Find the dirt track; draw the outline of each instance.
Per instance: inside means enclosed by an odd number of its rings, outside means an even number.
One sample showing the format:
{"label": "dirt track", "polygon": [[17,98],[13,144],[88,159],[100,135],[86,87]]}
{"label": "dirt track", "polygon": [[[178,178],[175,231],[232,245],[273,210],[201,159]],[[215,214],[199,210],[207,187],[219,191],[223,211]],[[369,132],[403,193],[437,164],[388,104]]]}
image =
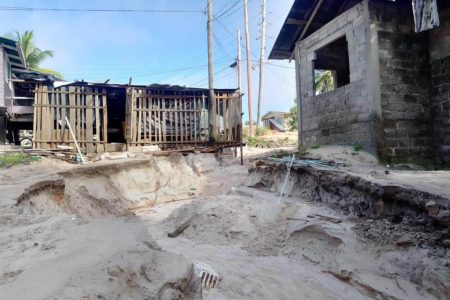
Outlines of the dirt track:
{"label": "dirt track", "polygon": [[[305,195],[294,195],[284,198],[281,204],[277,203],[277,186],[268,191],[246,187],[249,181],[247,167],[242,167],[230,158],[219,163],[211,156],[173,156],[102,163],[80,168],[45,161],[39,165],[21,166],[0,172],[3,184],[1,189],[0,266],[0,294],[10,299],[173,299],[180,297],[195,299],[398,299],[449,298],[449,248],[416,245],[407,243],[395,245],[395,241],[382,242],[369,236],[379,234],[377,228],[406,233],[407,224],[394,224],[385,218],[377,219],[357,218],[355,214],[333,209],[327,204],[314,202]],[[188,285],[189,271],[194,260],[207,262],[222,276],[218,288],[200,291]],[[189,226],[177,237],[171,238],[166,235],[189,219]]]}

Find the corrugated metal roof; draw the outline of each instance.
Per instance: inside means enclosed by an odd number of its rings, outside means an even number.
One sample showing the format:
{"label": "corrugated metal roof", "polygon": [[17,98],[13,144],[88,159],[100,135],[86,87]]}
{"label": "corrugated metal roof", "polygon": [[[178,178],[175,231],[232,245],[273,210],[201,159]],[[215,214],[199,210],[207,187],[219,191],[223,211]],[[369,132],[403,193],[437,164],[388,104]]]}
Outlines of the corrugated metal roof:
{"label": "corrugated metal roof", "polygon": [[[295,0],[282,27],[269,56],[269,59],[289,59],[291,56],[296,42],[306,25],[311,15],[319,0]],[[324,0],[312,22],[303,38],[305,38],[333,19],[338,15],[349,8],[360,2],[362,0]]]}
{"label": "corrugated metal roof", "polygon": [[[140,88],[155,89],[175,91],[188,91],[192,92],[196,91],[208,93],[210,89],[181,86],[165,84],[138,85],[130,84],[132,85],[124,84],[107,83],[101,82],[102,83],[97,82],[81,81],[73,81],[75,82],[70,82],[59,84],[58,83],[58,87],[63,86],[90,86],[110,88],[125,88],[129,87]],[[237,92],[237,89],[225,89],[215,88],[214,90],[217,92],[232,93]]]}

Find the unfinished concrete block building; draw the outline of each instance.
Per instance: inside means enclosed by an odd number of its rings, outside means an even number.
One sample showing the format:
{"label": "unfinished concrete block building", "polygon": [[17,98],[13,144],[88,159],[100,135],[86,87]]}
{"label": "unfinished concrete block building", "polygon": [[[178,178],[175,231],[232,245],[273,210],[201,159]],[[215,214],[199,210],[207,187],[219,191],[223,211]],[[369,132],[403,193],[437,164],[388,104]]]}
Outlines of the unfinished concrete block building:
{"label": "unfinished concrete block building", "polygon": [[297,97],[299,116],[299,141],[306,146],[313,144],[339,144],[344,145],[361,144],[364,149],[378,155],[383,161],[395,163],[411,162],[423,164],[450,165],[450,1],[438,0],[362,0],[335,1],[331,0],[295,0],[268,59],[295,59],[297,82]]}

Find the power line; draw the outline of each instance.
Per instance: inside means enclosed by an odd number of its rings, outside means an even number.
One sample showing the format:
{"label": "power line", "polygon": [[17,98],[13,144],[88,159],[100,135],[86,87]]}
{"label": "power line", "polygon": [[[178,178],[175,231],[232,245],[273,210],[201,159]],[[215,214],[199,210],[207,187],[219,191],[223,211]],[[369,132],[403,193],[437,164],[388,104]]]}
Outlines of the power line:
{"label": "power line", "polygon": [[233,4],[226,10],[222,13],[221,12],[225,7],[225,6],[220,10],[216,13],[219,14],[221,15],[215,16],[214,15],[214,20],[215,20],[221,17],[227,13],[237,5],[239,4],[241,0],[238,0]]}
{"label": "power line", "polygon": [[227,51],[225,49],[220,41],[213,32],[213,37],[216,42],[219,46],[222,51],[223,51],[225,55],[231,59],[231,57]]}
{"label": "power line", "polygon": [[[114,75],[129,74],[139,74],[143,73],[146,74],[150,72],[151,73],[168,73],[188,70],[206,67],[208,65],[195,65],[193,66],[186,66],[180,67],[173,69],[159,69],[151,68],[135,70],[129,69],[124,69],[115,71],[111,71],[107,70],[103,72],[91,72],[87,73],[83,72],[84,73],[74,72],[67,72],[63,74],[74,75],[95,75],[110,74]],[[228,59],[224,60],[226,59],[215,62],[217,64],[225,63],[225,62],[229,63],[231,61]],[[75,70],[77,69],[72,69]]]}
{"label": "power line", "polygon": [[[221,17],[226,18],[234,14],[240,10],[245,6],[243,5],[241,5],[241,6],[237,8],[237,9],[230,13],[226,15],[221,15]],[[251,1],[252,3],[252,0],[248,0],[248,5]]]}
{"label": "power line", "polygon": [[[206,77],[194,83],[190,84],[189,85],[189,86],[193,86],[204,81],[208,79],[210,77]],[[221,73],[229,68],[229,66],[226,67],[214,73],[214,75],[220,74]]]}
{"label": "power line", "polygon": [[133,13],[203,13],[203,10],[165,10],[143,9],[93,9],[71,8],[54,8],[32,7],[28,7],[6,6],[0,6],[0,10],[7,11],[31,11],[29,12],[38,11],[63,12],[110,12]]}
{"label": "power line", "polygon": [[296,69],[293,67],[285,66],[276,64],[269,62],[264,62],[269,65],[278,67],[283,68],[294,70]]}

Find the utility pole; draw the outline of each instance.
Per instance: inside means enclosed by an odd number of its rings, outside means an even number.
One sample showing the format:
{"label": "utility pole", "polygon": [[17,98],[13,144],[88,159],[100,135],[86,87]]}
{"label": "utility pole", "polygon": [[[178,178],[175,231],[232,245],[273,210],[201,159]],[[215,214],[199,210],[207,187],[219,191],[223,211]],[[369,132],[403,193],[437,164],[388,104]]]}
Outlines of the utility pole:
{"label": "utility pole", "polygon": [[265,47],[265,31],[266,23],[265,25],[266,19],[266,0],[262,0],[262,29],[261,42],[259,72],[259,88],[258,99],[257,118],[257,122],[256,124],[257,128],[257,132],[261,122],[261,105],[263,96],[264,74],[264,69]]}
{"label": "utility pole", "polygon": [[208,22],[207,20],[208,54],[208,67],[209,89],[209,97],[210,101],[209,110],[209,133],[211,142],[215,142],[217,133],[216,126],[216,104],[214,90],[214,79],[213,56],[213,11],[212,0],[207,0]]}
{"label": "utility pole", "polygon": [[252,99],[251,76],[251,72],[250,49],[250,40],[248,24],[248,1],[244,0],[244,19],[245,25],[246,45],[246,49],[247,71],[247,82],[248,90],[247,88],[248,102],[249,125],[249,136],[252,137],[253,135],[253,122]]}
{"label": "utility pole", "polygon": [[237,29],[237,72],[238,86],[240,96],[242,93],[242,75],[241,54],[241,42],[240,44],[241,38],[240,29]]}
{"label": "utility pole", "polygon": [[238,110],[240,117],[241,124],[240,127],[240,132],[239,134],[240,138],[239,143],[240,141],[240,155],[241,165],[243,165],[243,161],[242,130],[243,126],[242,117],[242,77],[241,52],[241,42],[240,44],[241,38],[240,31],[241,30],[237,29],[237,69],[238,89],[239,97],[238,106]]}

